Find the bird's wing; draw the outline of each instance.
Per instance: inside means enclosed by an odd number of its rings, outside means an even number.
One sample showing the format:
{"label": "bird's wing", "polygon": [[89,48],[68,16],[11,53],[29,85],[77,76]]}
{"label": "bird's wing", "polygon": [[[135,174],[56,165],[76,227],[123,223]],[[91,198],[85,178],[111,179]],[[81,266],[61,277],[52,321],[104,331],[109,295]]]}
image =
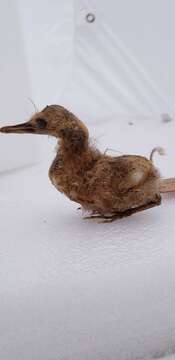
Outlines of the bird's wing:
{"label": "bird's wing", "polygon": [[111,184],[112,188],[120,192],[125,192],[144,183],[149,177],[153,176],[157,177],[157,172],[153,165],[151,161],[141,156],[125,155],[124,156],[114,157],[109,160],[111,171]]}

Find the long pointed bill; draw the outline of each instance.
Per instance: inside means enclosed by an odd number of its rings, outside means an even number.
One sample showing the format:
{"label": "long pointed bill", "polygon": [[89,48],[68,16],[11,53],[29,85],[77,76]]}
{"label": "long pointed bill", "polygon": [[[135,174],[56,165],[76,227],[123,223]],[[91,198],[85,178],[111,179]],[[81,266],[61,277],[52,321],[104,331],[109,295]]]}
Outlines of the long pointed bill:
{"label": "long pointed bill", "polygon": [[0,132],[3,133],[34,133],[35,131],[34,127],[28,122],[24,122],[26,123],[18,124],[20,125],[7,126],[0,128]]}

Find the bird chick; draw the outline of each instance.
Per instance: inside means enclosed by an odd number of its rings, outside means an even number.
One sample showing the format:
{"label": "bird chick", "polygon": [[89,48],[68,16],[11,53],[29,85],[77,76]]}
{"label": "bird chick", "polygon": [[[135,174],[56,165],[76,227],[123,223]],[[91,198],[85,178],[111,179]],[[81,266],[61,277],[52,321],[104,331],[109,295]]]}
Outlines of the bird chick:
{"label": "bird chick", "polygon": [[90,146],[88,129],[78,118],[62,106],[54,105],[50,105],[45,107],[42,111],[38,112],[27,122],[13,126],[7,126],[0,128],[0,132],[5,133],[12,133],[45,134],[53,136],[59,139],[59,147],[55,158],[49,170],[49,176],[51,181],[58,191],[62,192],[71,200],[80,204],[82,208],[91,212],[91,216],[85,218],[103,218],[107,221],[112,221],[161,204],[161,199],[160,193],[161,189],[160,176],[152,161],[142,156],[129,155],[117,156],[113,157],[102,153],[96,149]]}

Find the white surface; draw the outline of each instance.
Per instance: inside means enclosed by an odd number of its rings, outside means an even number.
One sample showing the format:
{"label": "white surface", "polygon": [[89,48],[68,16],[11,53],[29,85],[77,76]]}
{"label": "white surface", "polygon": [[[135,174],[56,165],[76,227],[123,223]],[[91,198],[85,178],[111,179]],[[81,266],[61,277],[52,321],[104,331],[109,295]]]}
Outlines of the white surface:
{"label": "white surface", "polygon": [[[164,198],[162,206],[149,210],[126,219],[109,224],[99,224],[94,221],[81,220],[81,212],[76,210],[77,206],[62,195],[50,184],[47,175],[49,160],[43,164],[0,177],[0,206],[1,230],[0,255],[1,260],[0,303],[0,357],[4,360],[18,359],[67,360],[87,359],[100,360],[137,360],[154,358],[173,352],[175,333],[175,284],[174,280],[175,236],[175,224],[174,220],[175,204],[174,195]],[[117,135],[118,128],[107,119],[103,126],[104,133],[98,145],[104,150],[107,140],[109,145],[118,144],[117,151],[127,149],[131,153],[138,153],[137,148],[144,154],[148,153],[147,149],[154,141],[155,133],[150,134],[150,130],[155,130],[152,123],[145,125],[143,135],[143,128],[136,124],[129,126],[126,119],[117,120],[121,136]],[[172,168],[174,123],[161,125],[156,138],[162,143],[162,138],[166,138],[169,155],[163,158],[155,158],[156,162],[166,175],[175,172],[175,167]],[[126,129],[131,140],[135,135],[135,144],[127,146]],[[95,131],[98,139],[100,139],[100,128],[96,127]],[[107,128],[111,135],[106,134]]]}

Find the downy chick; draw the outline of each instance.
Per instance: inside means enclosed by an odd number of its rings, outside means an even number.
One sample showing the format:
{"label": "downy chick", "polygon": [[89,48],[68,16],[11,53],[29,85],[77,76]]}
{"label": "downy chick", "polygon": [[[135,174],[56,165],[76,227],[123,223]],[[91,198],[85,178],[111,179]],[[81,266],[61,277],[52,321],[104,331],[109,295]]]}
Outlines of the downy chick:
{"label": "downy chick", "polygon": [[[91,211],[91,215],[85,218],[103,218],[107,221],[111,221],[161,204],[161,199],[160,192],[168,191],[169,188],[166,181],[163,184],[158,172],[154,166],[152,160],[153,152],[150,160],[142,156],[126,155],[114,157],[104,154],[89,145],[89,133],[87,127],[74,115],[62,106],[56,105],[51,105],[45,107],[42,111],[38,112],[28,121],[18,125],[1,127],[0,132],[5,133],[13,133],[44,134],[53,136],[59,139],[59,145],[57,154],[49,170],[49,176],[51,181],[58,191],[62,192],[71,200],[80,204],[83,209]],[[171,189],[175,190],[174,182]]]}

